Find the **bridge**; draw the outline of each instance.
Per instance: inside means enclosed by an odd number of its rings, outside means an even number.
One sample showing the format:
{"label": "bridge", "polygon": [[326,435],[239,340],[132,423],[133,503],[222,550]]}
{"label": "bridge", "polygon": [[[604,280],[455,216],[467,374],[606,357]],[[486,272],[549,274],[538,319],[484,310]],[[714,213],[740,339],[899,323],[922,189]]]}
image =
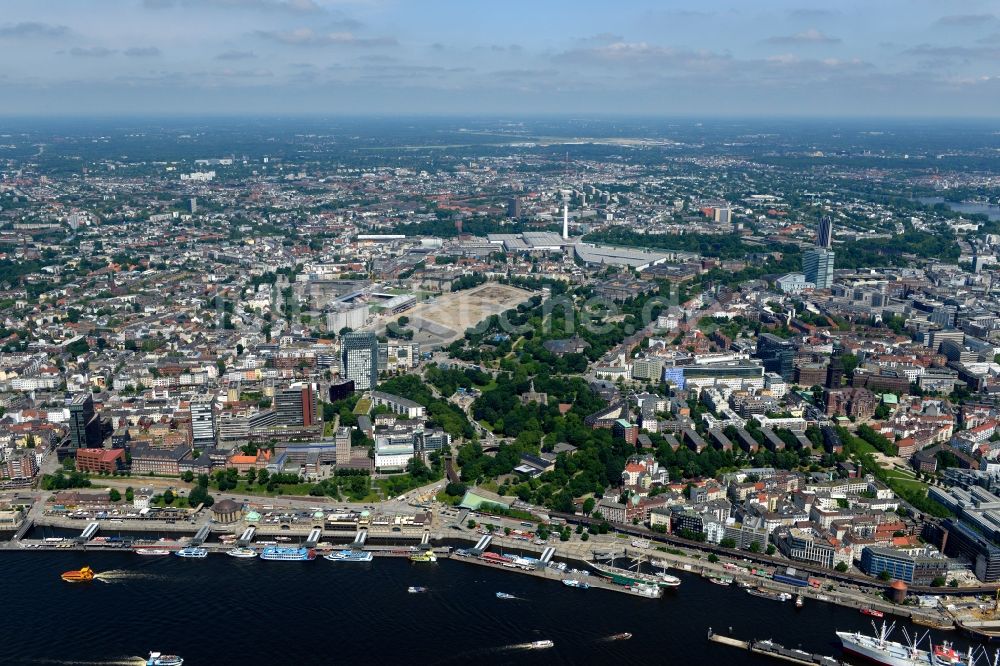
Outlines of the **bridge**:
{"label": "bridge", "polygon": [[237,545],[244,548],[248,547],[250,543],[253,539],[256,533],[256,527],[252,525],[247,527],[237,541]]}
{"label": "bridge", "polygon": [[543,552],[540,558],[539,558],[541,563],[547,565],[551,560],[555,553],[555,547],[546,547]]}
{"label": "bridge", "polygon": [[313,527],[310,532],[303,545],[305,548],[315,548],[322,537],[322,530],[318,527]]}
{"label": "bridge", "polygon": [[482,536],[472,550],[476,551],[483,552],[487,549],[492,541],[492,536],[488,534]]}
{"label": "bridge", "polygon": [[18,529],[13,539],[14,541],[18,541],[24,538],[34,525],[34,520],[30,518],[24,520],[22,524]]}
{"label": "bridge", "polygon": [[93,538],[99,530],[100,526],[99,522],[94,521],[88,524],[81,533],[77,540],[80,543],[85,543]]}
{"label": "bridge", "polygon": [[194,546],[201,546],[208,538],[211,531],[211,527],[210,523],[206,523],[200,528],[190,542]]}
{"label": "bridge", "polygon": [[367,530],[358,530],[356,537],[352,545],[353,547],[360,548],[364,546],[367,539],[368,534]]}

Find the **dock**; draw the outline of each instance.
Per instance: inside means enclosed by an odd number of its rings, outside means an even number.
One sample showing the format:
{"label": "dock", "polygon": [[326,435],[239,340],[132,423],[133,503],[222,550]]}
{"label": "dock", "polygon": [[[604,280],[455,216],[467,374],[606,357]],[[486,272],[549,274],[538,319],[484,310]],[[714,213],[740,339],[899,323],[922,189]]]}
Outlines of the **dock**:
{"label": "dock", "polygon": [[848,666],[847,663],[825,655],[811,653],[801,650],[788,648],[769,640],[759,640],[745,641],[714,633],[710,627],[707,640],[720,644],[741,649],[778,660],[805,666]]}

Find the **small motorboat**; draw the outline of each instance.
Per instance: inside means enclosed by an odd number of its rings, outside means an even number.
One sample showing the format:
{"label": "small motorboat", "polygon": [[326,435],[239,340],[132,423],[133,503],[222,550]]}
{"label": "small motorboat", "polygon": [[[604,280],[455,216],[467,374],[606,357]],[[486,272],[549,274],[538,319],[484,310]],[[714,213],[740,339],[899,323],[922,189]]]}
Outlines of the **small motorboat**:
{"label": "small motorboat", "polygon": [[550,640],[544,639],[546,640],[537,640],[530,643],[529,645],[531,649],[543,649],[550,648],[554,647],[554,642]]}
{"label": "small motorboat", "polygon": [[420,586],[409,586],[408,589],[408,593],[414,594],[427,592],[427,588]]}
{"label": "small motorboat", "polygon": [[67,571],[60,575],[63,581],[74,583],[87,582],[92,581],[95,577],[94,571],[90,567],[86,566],[78,570]]}
{"label": "small motorboat", "polygon": [[182,657],[175,655],[165,655],[159,652],[150,652],[149,656],[146,662],[146,666],[181,666],[184,662]]}
{"label": "small motorboat", "polygon": [[516,599],[516,597],[515,596],[508,593],[502,592],[496,592],[496,597],[499,599],[503,599],[507,600]]}

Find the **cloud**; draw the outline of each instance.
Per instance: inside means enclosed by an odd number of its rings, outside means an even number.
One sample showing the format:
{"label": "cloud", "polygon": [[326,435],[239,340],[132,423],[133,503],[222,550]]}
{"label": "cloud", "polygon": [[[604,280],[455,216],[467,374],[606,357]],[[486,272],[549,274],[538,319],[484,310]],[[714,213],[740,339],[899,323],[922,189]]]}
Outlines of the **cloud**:
{"label": "cloud", "polygon": [[33,22],[23,22],[11,24],[5,24],[0,27],[0,38],[53,38],[65,36],[70,33],[69,27],[57,25],[31,21]]}
{"label": "cloud", "polygon": [[123,51],[124,55],[130,57],[157,57],[163,54],[160,49],[154,46],[148,46],[146,47],[132,47]]}
{"label": "cloud", "polygon": [[940,60],[993,60],[1000,59],[1000,46],[967,47],[963,46],[940,46],[924,43],[904,50],[902,54]]}
{"label": "cloud", "polygon": [[790,18],[798,20],[812,20],[835,17],[838,13],[832,10],[815,8],[792,8],[787,13]]}
{"label": "cloud", "polygon": [[950,15],[941,17],[934,22],[934,25],[946,27],[974,27],[979,26],[985,23],[991,23],[998,20],[996,15],[992,14],[962,14],[960,15]]}
{"label": "cloud", "polygon": [[655,45],[644,42],[631,42],[619,41],[596,47],[574,49],[557,54],[552,59],[557,63],[565,63],[577,65],[591,65],[607,67],[642,68],[658,68],[671,67],[687,70],[702,70],[722,66],[733,60],[730,56],[720,55],[705,51],[693,51]]}
{"label": "cloud", "polygon": [[69,50],[68,53],[73,56],[77,57],[98,58],[102,58],[110,56],[117,52],[114,50],[99,46],[95,46],[91,47],[75,47]]}
{"label": "cloud", "polygon": [[836,44],[843,41],[839,38],[827,35],[816,28],[811,28],[793,35],[773,36],[765,40],[766,43],[773,44]]}
{"label": "cloud", "polygon": [[228,61],[252,59],[258,57],[251,51],[230,50],[220,53],[214,57],[217,60]]}
{"label": "cloud", "polygon": [[261,38],[283,44],[299,46],[354,46],[363,47],[394,46],[398,43],[396,39],[391,37],[360,37],[351,32],[346,31],[318,32],[310,28],[300,28],[286,31],[256,31],[256,35]]}
{"label": "cloud", "polygon": [[143,0],[143,6],[148,9],[159,10],[177,7],[196,8],[211,8],[275,11],[283,11],[293,13],[320,13],[325,10],[313,0]]}

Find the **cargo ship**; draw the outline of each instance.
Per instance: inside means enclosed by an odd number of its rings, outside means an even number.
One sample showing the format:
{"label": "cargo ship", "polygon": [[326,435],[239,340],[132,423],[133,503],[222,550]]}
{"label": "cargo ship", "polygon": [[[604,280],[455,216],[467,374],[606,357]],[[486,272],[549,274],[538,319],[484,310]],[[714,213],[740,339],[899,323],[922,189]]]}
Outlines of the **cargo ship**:
{"label": "cargo ship", "polygon": [[60,575],[63,581],[74,583],[85,582],[90,582],[95,578],[95,574],[91,568],[86,566],[78,570],[67,571]]}
{"label": "cargo ship", "polygon": [[371,562],[373,559],[373,553],[366,551],[342,550],[330,553],[324,556],[324,559],[331,561],[359,562]]}
{"label": "cargo ship", "polygon": [[948,641],[938,645],[929,644],[931,651],[924,650],[917,647],[929,633],[918,639],[912,638],[904,631],[906,643],[902,643],[888,639],[895,627],[895,623],[887,626],[884,621],[880,627],[873,625],[876,636],[871,636],[857,632],[835,632],[844,651],[849,654],[886,666],[970,666],[975,663],[970,652],[966,658],[960,655]]}
{"label": "cargo ship", "polygon": [[187,547],[175,552],[178,557],[200,559],[206,558],[208,554],[208,550],[200,547]]}
{"label": "cargo ship", "polygon": [[429,550],[423,553],[415,553],[409,557],[410,561],[415,562],[436,562],[437,560],[436,554],[433,551]]}
{"label": "cargo ship", "polygon": [[183,658],[175,655],[165,655],[159,652],[150,652],[148,659],[146,661],[146,666],[181,666],[184,662]]}
{"label": "cargo ship", "polygon": [[316,554],[313,549],[284,547],[276,546],[269,546],[262,551],[259,556],[261,560],[280,561],[310,561],[316,558]]}

